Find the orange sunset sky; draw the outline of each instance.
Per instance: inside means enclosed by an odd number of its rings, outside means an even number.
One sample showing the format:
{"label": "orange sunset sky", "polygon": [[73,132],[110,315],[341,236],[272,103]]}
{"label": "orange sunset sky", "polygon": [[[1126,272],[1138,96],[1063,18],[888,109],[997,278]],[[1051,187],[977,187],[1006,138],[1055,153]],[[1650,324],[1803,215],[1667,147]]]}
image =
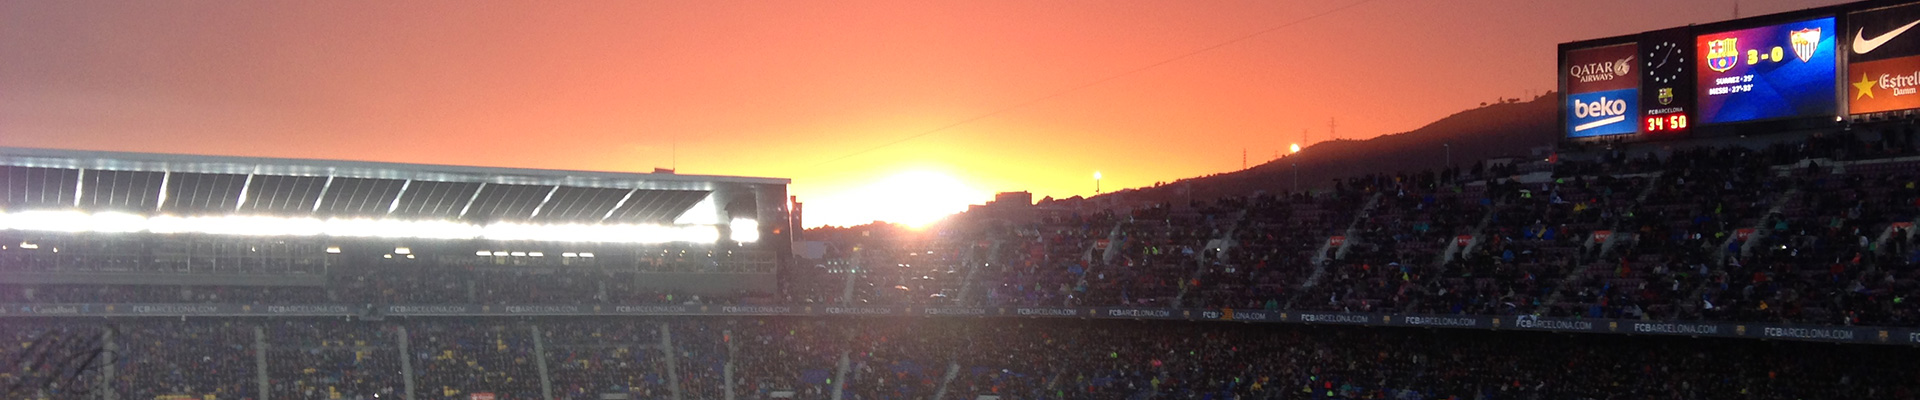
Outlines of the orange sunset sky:
{"label": "orange sunset sky", "polygon": [[[807,204],[807,225],[916,220],[963,209],[999,191],[1024,190],[1061,198],[1094,193],[1093,171],[1102,171],[1107,191],[1242,168],[1242,149],[1256,165],[1292,144],[1328,140],[1331,118],[1340,138],[1357,139],[1402,131],[1500,97],[1530,97],[1554,88],[1556,43],[1733,18],[1734,0],[1544,1],[1539,0],[1139,1],[972,0],[958,1],[58,1],[0,0],[0,146],[34,147],[620,171],[675,167],[682,173],[793,178],[791,192]],[[1746,16],[1840,3],[1836,1],[1746,0],[1738,8]]]}

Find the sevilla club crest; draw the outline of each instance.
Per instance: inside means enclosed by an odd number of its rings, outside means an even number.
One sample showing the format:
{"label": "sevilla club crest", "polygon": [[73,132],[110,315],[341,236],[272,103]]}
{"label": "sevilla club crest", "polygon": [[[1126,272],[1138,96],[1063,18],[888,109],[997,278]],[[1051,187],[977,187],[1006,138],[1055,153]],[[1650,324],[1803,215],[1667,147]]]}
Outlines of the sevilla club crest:
{"label": "sevilla club crest", "polygon": [[1808,28],[1790,32],[1790,39],[1794,52],[1798,59],[1803,62],[1808,62],[1816,51],[1820,42],[1820,28]]}

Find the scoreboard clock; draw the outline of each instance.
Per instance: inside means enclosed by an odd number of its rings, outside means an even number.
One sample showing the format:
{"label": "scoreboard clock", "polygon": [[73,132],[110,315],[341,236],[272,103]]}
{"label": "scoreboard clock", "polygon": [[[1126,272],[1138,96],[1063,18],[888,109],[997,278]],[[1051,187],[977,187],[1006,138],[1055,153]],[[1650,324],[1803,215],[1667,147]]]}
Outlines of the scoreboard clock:
{"label": "scoreboard clock", "polygon": [[1685,50],[1688,46],[1668,41],[1660,41],[1652,45],[1645,55],[1646,65],[1644,69],[1646,81],[1656,87],[1671,85],[1683,78],[1692,79],[1691,75],[1685,75],[1685,66],[1688,62]]}
{"label": "scoreboard clock", "polygon": [[1643,35],[1640,42],[1641,71],[1641,117],[1640,132],[1645,133],[1665,133],[1686,131],[1690,125],[1690,116],[1693,105],[1695,71],[1691,70],[1694,63],[1694,36],[1684,28],[1661,31],[1649,32]]}

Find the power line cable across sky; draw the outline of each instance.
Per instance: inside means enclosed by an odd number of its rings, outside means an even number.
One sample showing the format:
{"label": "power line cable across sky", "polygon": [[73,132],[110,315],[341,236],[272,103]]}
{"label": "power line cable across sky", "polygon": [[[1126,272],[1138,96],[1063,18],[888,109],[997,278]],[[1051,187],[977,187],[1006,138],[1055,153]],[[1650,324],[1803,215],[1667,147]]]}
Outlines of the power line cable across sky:
{"label": "power line cable across sky", "polygon": [[819,163],[814,166],[826,165],[948,130],[1063,96],[1125,77],[1162,66],[1306,22],[1342,11],[1373,1],[1374,0],[1360,0],[1355,2],[1290,21],[1279,25],[1257,31],[1132,69],[1067,88],[1036,98],[997,109],[945,125]]}

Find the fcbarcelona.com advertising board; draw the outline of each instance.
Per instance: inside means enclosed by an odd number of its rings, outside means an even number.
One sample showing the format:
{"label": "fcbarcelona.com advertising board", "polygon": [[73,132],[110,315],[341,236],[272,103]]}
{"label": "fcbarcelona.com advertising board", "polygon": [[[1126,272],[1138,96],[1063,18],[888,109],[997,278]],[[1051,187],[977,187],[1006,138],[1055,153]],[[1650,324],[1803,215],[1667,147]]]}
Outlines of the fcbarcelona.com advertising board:
{"label": "fcbarcelona.com advertising board", "polygon": [[1920,60],[1920,32],[1908,32],[1920,25],[1920,3],[1852,13],[1849,16],[1851,35],[1841,37],[1850,40],[1851,46],[1846,75],[1848,110],[1849,114],[1860,114],[1920,108]]}
{"label": "fcbarcelona.com advertising board", "polygon": [[1837,112],[1835,72],[1836,29],[1834,17],[1717,33],[1701,35],[1696,38],[1697,67],[1696,92],[1698,122],[1708,124],[1829,115]]}
{"label": "fcbarcelona.com advertising board", "polygon": [[1566,64],[1563,74],[1567,95],[1565,115],[1567,137],[1576,138],[1637,133],[1639,124],[1639,86],[1638,47],[1634,42],[1608,46],[1567,51]]}

